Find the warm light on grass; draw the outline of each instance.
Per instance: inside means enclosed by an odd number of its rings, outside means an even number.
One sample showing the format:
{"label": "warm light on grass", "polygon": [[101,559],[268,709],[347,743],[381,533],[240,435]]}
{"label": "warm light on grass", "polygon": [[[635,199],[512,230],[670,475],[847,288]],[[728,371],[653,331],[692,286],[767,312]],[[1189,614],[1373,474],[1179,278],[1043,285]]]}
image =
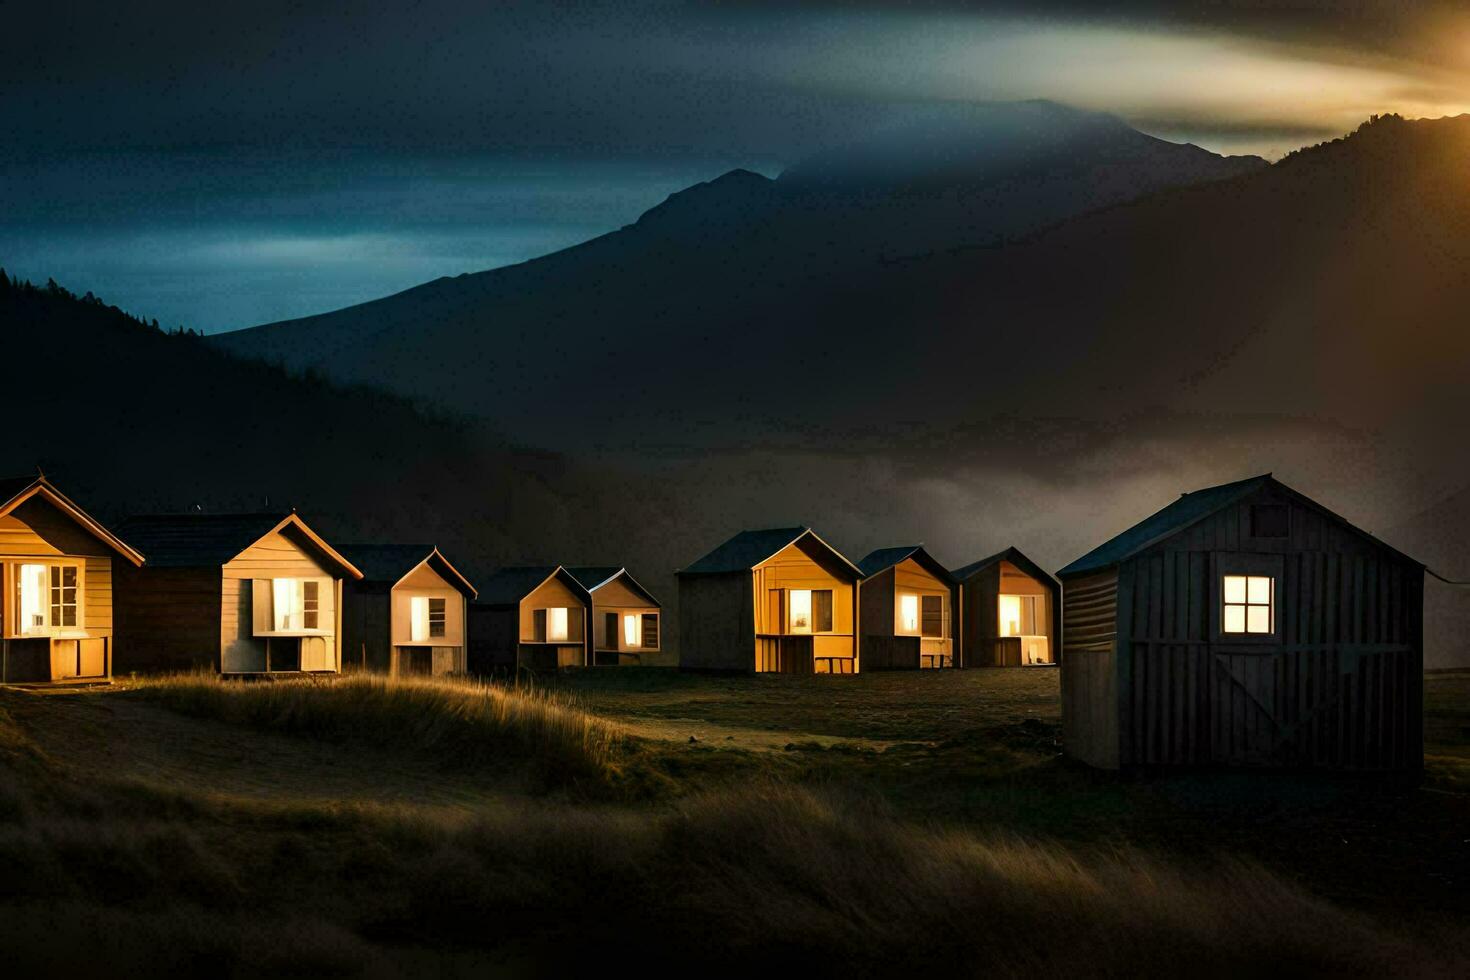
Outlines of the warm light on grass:
{"label": "warm light on grass", "polygon": [[178,712],[272,731],[323,736],[366,744],[403,746],[443,752],[457,764],[525,761],[539,766],[558,779],[605,779],[609,774],[620,735],[616,727],[549,694],[460,679],[390,678],[381,675],[351,674],[320,679],[305,677],[259,682],[224,681],[211,674],[187,673],[131,681],[128,686]]}

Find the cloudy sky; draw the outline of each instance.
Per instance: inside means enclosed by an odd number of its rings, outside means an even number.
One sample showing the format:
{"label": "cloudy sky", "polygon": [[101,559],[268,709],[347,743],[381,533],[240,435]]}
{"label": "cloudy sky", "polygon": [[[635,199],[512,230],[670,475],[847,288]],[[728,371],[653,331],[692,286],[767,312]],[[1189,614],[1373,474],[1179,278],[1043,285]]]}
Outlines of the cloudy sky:
{"label": "cloudy sky", "polygon": [[1341,134],[1376,111],[1431,117],[1470,110],[1470,12],[1455,4],[1325,0],[1095,3],[549,3],[503,6],[432,0],[384,11],[271,2],[215,8],[166,0],[141,13],[124,5],[53,3],[7,11],[0,56],[6,139],[0,145],[0,266],[33,279],[51,277],[163,322],[218,330],[337,308],[434,278],[519,261],[617,227],[679,188],[737,165],[772,174],[816,149],[929,103],[1042,97],[1117,113],[1147,132],[1219,151],[1273,156]]}

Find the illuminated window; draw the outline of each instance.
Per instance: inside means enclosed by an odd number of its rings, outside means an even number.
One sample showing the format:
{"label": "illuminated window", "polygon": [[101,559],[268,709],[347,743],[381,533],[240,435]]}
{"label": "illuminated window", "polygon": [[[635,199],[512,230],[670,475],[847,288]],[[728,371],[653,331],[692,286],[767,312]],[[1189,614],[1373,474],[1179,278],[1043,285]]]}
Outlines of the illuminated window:
{"label": "illuminated window", "polygon": [[812,590],[789,590],[789,630],[793,633],[811,633]]}
{"label": "illuminated window", "polygon": [[623,638],[625,647],[635,648],[641,645],[641,622],[639,614],[623,614]]}
{"label": "illuminated window", "polygon": [[15,573],[15,632],[20,635],[49,633],[54,631],[75,629],[81,624],[80,603],[80,569],[77,565],[27,563],[17,566]]}
{"label": "illuminated window", "polygon": [[563,642],[568,640],[568,609],[563,607],[546,608],[546,640],[553,642]]}
{"label": "illuminated window", "polygon": [[1021,635],[1021,597],[1014,595],[1000,595],[999,604],[1000,636],[1016,636]]}
{"label": "illuminated window", "polygon": [[36,633],[43,632],[48,628],[47,611],[44,600],[48,577],[47,566],[38,564],[25,564],[20,566],[18,572],[19,612],[17,625],[19,633]]}
{"label": "illuminated window", "polygon": [[1274,578],[1265,576],[1224,575],[1223,580],[1223,603],[1222,634],[1272,634],[1274,630]]}
{"label": "illuminated window", "polygon": [[289,632],[318,629],[320,624],[320,584],[317,580],[293,578],[272,579],[272,620],[274,632]]}
{"label": "illuminated window", "polygon": [[919,632],[919,596],[910,594],[902,594],[900,598],[900,632],[907,634],[915,634]]}
{"label": "illuminated window", "polygon": [[410,624],[411,642],[422,642],[431,638],[441,638],[445,636],[446,613],[446,600],[441,597],[410,596]]}

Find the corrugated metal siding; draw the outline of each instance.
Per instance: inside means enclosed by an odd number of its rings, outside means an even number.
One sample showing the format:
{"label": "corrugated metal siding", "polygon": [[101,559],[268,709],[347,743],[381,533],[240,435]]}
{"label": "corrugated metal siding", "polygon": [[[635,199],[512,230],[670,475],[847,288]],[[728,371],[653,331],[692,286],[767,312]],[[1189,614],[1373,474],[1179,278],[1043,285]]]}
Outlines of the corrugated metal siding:
{"label": "corrugated metal siding", "polygon": [[1063,711],[1063,742],[1068,754],[1101,768],[1116,768],[1119,763],[1117,672],[1115,649],[1118,576],[1115,569],[1065,583],[1063,594],[1065,632],[1060,662]]}

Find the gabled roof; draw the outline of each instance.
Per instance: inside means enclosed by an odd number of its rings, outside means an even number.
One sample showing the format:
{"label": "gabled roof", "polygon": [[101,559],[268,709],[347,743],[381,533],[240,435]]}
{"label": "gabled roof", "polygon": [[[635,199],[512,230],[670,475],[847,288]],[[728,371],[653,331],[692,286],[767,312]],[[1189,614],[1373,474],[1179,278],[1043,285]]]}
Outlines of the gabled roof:
{"label": "gabled roof", "polygon": [[643,587],[624,567],[600,566],[590,567],[569,567],[565,569],[591,593],[618,578],[622,578],[635,589],[642,594],[654,605],[662,605],[647,588]]}
{"label": "gabled roof", "polygon": [[773,529],[741,531],[721,545],[678,573],[684,575],[721,574],[751,570],[797,541],[810,537],[858,578],[862,577],[861,570],[807,527],[790,527]]}
{"label": "gabled roof", "polygon": [[516,604],[551,578],[561,575],[584,594],[584,601],[590,602],[590,596],[584,586],[565,568],[559,565],[519,566],[502,568],[482,579],[477,601],[481,605],[509,605]]}
{"label": "gabled roof", "polygon": [[1002,561],[1009,562],[1040,581],[1053,585],[1057,584],[1055,577],[1015,547],[1011,546],[995,554],[951,571],[952,578],[961,582],[966,581],[978,573]]}
{"label": "gabled roof", "polygon": [[291,526],[307,537],[318,550],[350,578],[361,579],[363,574],[354,564],[325,542],[295,512],[226,514],[195,513],[160,515],[142,515],[129,518],[121,526],[131,538],[147,542],[145,549],[150,567],[209,568],[225,565],[262,538]]}
{"label": "gabled roof", "polygon": [[1104,570],[1130,558],[1156,543],[1176,534],[1267,486],[1274,488],[1410,562],[1414,561],[1311,499],[1276,480],[1270,473],[1183,494],[1172,503],[1112,538],[1060,570],[1057,575],[1069,576]]}
{"label": "gabled roof", "polygon": [[567,571],[591,592],[598,587],[605,584],[625,569],[619,566],[568,566]]}
{"label": "gabled roof", "polygon": [[363,574],[363,580],[369,582],[395,584],[423,563],[428,562],[459,591],[473,599],[477,593],[466,577],[450,562],[436,546],[419,544],[357,544],[339,545],[339,549]]}
{"label": "gabled roof", "polygon": [[949,582],[953,579],[952,575],[920,545],[912,545],[878,549],[870,553],[857,563],[865,579],[878,574],[911,558],[944,581]]}
{"label": "gabled roof", "polygon": [[36,497],[42,497],[94,537],[136,566],[142,566],[144,559],[143,555],[103,526],[53,486],[45,476],[39,473],[32,477],[17,477],[0,479],[0,516],[8,515],[24,503]]}

